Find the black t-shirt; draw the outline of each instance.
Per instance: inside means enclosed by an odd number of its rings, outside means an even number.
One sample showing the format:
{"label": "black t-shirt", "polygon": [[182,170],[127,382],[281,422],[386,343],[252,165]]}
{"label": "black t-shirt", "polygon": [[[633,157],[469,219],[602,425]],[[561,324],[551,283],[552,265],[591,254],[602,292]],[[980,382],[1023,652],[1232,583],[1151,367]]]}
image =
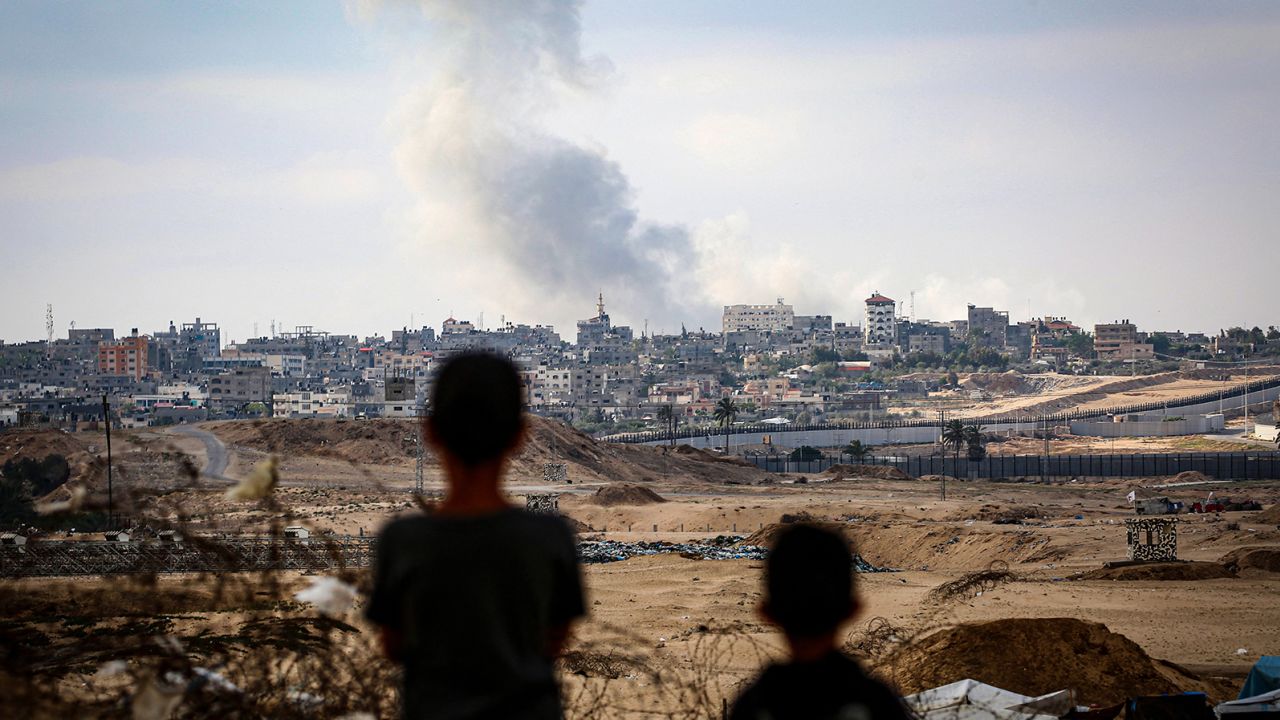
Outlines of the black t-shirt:
{"label": "black t-shirt", "polygon": [[881,683],[865,675],[857,662],[835,651],[820,660],[807,663],[772,664],[737,699],[730,715],[730,720],[907,720],[907,713],[899,698]]}
{"label": "black t-shirt", "polygon": [[559,693],[547,647],[550,631],[585,613],[574,535],[561,519],[513,508],[482,516],[420,516],[392,521],[379,536],[372,598],[366,612],[369,619],[401,636],[404,667],[404,716],[408,718],[561,718]]}

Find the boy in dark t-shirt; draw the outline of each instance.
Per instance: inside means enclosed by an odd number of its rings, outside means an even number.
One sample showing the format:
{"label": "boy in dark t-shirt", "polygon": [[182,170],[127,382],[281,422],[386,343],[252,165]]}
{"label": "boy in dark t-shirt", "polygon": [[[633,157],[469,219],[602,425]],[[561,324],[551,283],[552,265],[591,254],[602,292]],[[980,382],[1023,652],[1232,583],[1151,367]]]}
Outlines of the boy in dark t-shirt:
{"label": "boy in dark t-shirt", "polygon": [[585,613],[573,532],[559,518],[536,515],[509,505],[498,487],[508,459],[518,451],[525,431],[520,376],[508,360],[488,354],[464,354],[449,361],[438,375],[424,432],[445,470],[446,495],[433,514],[399,519],[389,524],[379,535],[373,594],[366,615],[381,628],[385,652],[404,667],[403,713],[405,718],[561,718],[562,709],[553,667],[574,620]]}
{"label": "boy in dark t-shirt", "polygon": [[771,665],[737,698],[729,720],[906,720],[906,710],[896,695],[879,682],[866,676],[858,664],[836,649],[836,636],[840,625],[855,616],[859,608],[853,589],[852,557],[847,542],[837,534],[811,525],[795,524],[781,531],[766,561],[766,598],[761,607],[761,614],[784,631],[792,661]]}

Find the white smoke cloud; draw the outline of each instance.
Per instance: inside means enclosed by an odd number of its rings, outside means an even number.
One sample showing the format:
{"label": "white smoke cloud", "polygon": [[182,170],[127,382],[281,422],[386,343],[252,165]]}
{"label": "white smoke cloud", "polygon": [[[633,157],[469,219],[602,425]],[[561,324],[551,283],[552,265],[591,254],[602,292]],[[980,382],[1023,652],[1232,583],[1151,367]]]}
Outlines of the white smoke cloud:
{"label": "white smoke cloud", "polygon": [[635,206],[635,191],[621,168],[603,149],[576,144],[543,127],[546,113],[564,93],[588,92],[600,85],[611,69],[606,61],[582,56],[578,1],[558,0],[523,3],[426,0],[420,3],[441,44],[432,55],[434,77],[408,100],[400,115],[405,131],[397,150],[397,163],[417,197],[411,242],[419,257],[447,258],[452,282],[531,319],[584,317],[591,306],[584,301],[603,288],[613,309],[674,323],[687,316],[707,314],[687,276],[698,264],[690,234],[684,227],[642,221]]}

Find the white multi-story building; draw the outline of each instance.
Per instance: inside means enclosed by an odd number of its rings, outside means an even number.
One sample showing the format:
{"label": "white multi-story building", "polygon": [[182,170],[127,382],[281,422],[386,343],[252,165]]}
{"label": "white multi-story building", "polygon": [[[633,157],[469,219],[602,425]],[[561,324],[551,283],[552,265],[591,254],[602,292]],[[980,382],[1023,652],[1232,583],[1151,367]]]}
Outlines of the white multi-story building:
{"label": "white multi-story building", "polygon": [[882,295],[878,291],[865,300],[865,311],[864,322],[865,334],[864,345],[870,346],[881,345],[892,345],[896,339],[895,301]]}
{"label": "white multi-story building", "polygon": [[350,393],[333,391],[324,392],[300,391],[302,392],[277,393],[273,395],[272,412],[274,417],[347,417],[350,409]]}
{"label": "white multi-story building", "polygon": [[795,319],[793,307],[784,303],[782,298],[778,298],[777,303],[773,305],[734,305],[724,306],[722,328],[724,333],[747,331],[772,332],[780,332],[792,329]]}

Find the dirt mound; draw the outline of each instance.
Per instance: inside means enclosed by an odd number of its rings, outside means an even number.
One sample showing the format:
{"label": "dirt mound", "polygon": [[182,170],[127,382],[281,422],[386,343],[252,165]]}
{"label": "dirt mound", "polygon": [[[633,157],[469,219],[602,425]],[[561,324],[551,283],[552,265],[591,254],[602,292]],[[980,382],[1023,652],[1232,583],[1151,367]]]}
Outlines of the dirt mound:
{"label": "dirt mound", "polygon": [[678,455],[691,456],[706,460],[715,460],[720,458],[720,456],[705,450],[697,448],[687,444],[680,444],[670,451]]}
{"label": "dirt mound", "polygon": [[969,390],[977,390],[997,394],[1022,394],[1032,390],[1021,374],[1014,371],[1008,371],[1004,373],[972,373],[959,382],[962,388]]}
{"label": "dirt mound", "polygon": [[838,464],[830,467],[822,473],[829,476],[833,482],[850,478],[868,478],[888,480],[912,480],[912,477],[896,467],[880,465],[860,465]]}
{"label": "dirt mound", "polygon": [[771,547],[777,536],[782,530],[795,522],[802,522],[820,527],[841,534],[847,539],[852,540],[847,530],[847,526],[841,523],[820,520],[803,512],[804,517],[792,516],[788,518],[791,522],[783,522],[767,524],[763,528],[741,540],[738,544],[746,546]]}
{"label": "dirt mound", "polygon": [[25,458],[39,461],[50,455],[62,455],[72,464],[83,455],[87,455],[87,445],[79,439],[76,435],[59,430],[39,429],[16,429],[0,432],[0,464],[16,459]]}
{"label": "dirt mound", "polygon": [[[1171,679],[1141,647],[1124,636],[1110,631],[1105,625],[1066,618],[1010,619],[962,625],[935,632],[889,655],[876,669],[906,695],[968,678],[1023,694],[1034,696],[1066,688],[1075,690],[1080,704],[1116,704],[1132,696],[1178,692],[1186,686]],[[1194,678],[1186,678],[1187,684],[1194,683]]]}
{"label": "dirt mound", "polygon": [[622,505],[643,505],[667,502],[659,494],[648,488],[631,484],[603,486],[590,498],[590,502],[607,507]]}
{"label": "dirt mound", "polygon": [[596,531],[589,525],[567,515],[560,515],[573,532],[578,534]]}
{"label": "dirt mound", "polygon": [[541,478],[544,463],[565,463],[569,465],[569,480],[645,483],[663,479],[679,479],[724,484],[758,485],[773,479],[773,475],[737,457],[726,457],[692,447],[649,446],[604,442],[557,421],[529,415],[529,436],[523,451],[512,463],[511,469],[513,476]]}
{"label": "dirt mound", "polygon": [[1280,502],[1254,515],[1249,519],[1253,522],[1263,524],[1275,524],[1280,525]]}
{"label": "dirt mound", "polygon": [[1237,571],[1250,569],[1274,573],[1280,573],[1280,547],[1244,547],[1235,550],[1222,557],[1220,561],[1226,568]]}
{"label": "dirt mound", "polygon": [[1184,471],[1172,477],[1171,482],[1183,483],[1192,482],[1199,482],[1212,481],[1214,478],[1197,471]]}
{"label": "dirt mound", "polygon": [[1083,574],[1081,578],[1086,580],[1147,581],[1188,581],[1230,578],[1236,577],[1237,573],[1220,563],[1208,562],[1159,562],[1098,569]]}
{"label": "dirt mound", "polygon": [[940,482],[944,481],[949,482],[956,482],[957,480],[955,477],[946,475],[930,474],[920,476],[918,480],[926,482]]}
{"label": "dirt mound", "polygon": [[209,424],[208,429],[229,444],[240,445],[267,452],[289,455],[312,455],[365,464],[407,463],[415,457],[418,429],[415,421],[408,419],[337,420],[307,419],[262,419],[246,421],[226,421]]}

